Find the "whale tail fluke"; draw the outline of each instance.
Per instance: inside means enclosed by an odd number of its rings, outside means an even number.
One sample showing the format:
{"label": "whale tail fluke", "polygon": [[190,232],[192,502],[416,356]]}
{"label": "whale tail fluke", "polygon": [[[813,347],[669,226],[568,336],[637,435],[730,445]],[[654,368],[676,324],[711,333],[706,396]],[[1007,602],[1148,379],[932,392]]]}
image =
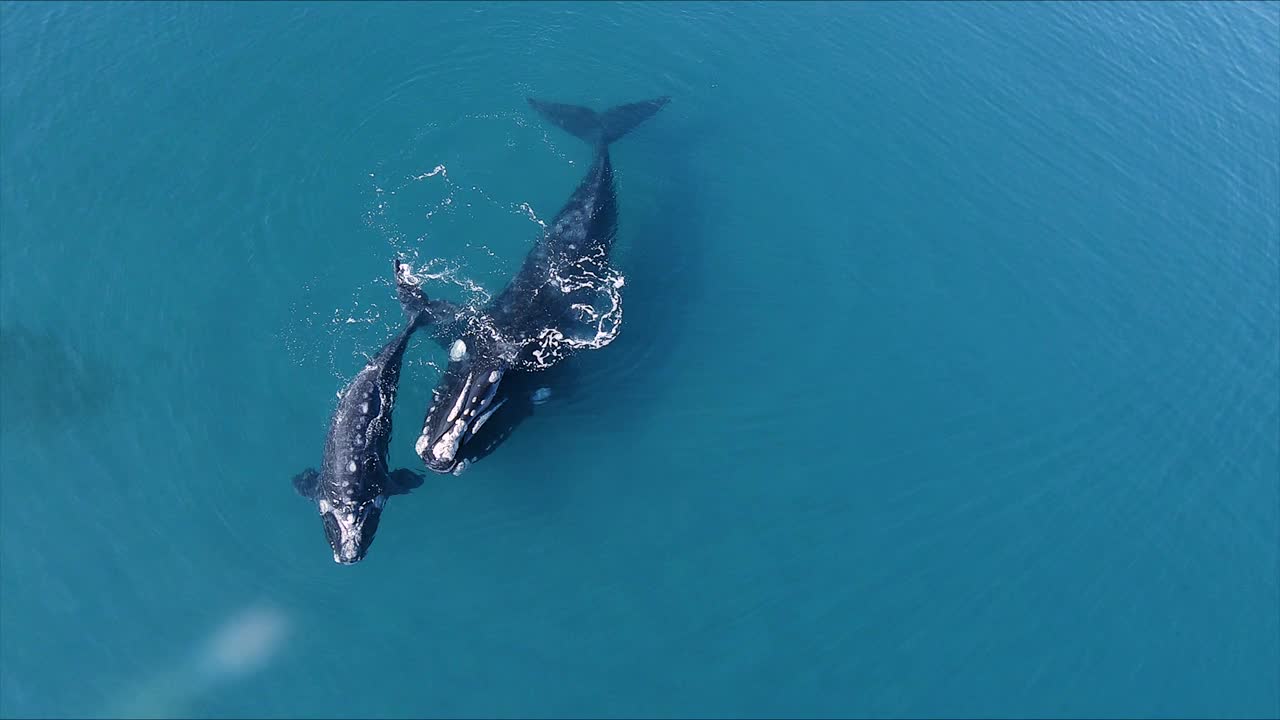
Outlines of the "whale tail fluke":
{"label": "whale tail fluke", "polygon": [[580,106],[546,102],[528,97],[529,104],[548,120],[570,133],[593,145],[607,145],[616,141],[657,112],[670,101],[668,96],[617,106],[602,113]]}

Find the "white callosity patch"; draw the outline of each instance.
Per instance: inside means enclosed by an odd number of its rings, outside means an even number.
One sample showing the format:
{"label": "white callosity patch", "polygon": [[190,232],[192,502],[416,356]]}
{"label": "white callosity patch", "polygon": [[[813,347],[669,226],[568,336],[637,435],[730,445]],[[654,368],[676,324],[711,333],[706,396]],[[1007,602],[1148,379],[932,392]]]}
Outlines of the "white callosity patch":
{"label": "white callosity patch", "polygon": [[[339,534],[334,554],[335,561],[343,563],[343,558],[357,558],[365,528],[365,524],[372,513],[367,504],[345,504],[336,508],[327,500],[320,500],[319,507],[321,514],[330,514],[337,526]],[[380,492],[369,501],[376,510],[380,511],[384,508],[387,497]]]}
{"label": "white callosity patch", "polygon": [[453,422],[458,415],[466,398],[473,376],[469,374],[459,395],[450,413],[446,418],[446,422]]}
{"label": "white callosity patch", "polygon": [[435,444],[431,449],[432,457],[439,461],[448,462],[452,461],[456,454],[460,439],[468,424],[464,420],[458,419],[454,424]]}
{"label": "white callosity patch", "polygon": [[[480,407],[475,410],[478,412],[483,411],[492,401],[496,395],[499,386],[495,381],[491,380],[492,383],[489,388],[486,394],[480,401]],[[500,376],[496,371],[490,374],[491,379],[496,375]]]}
{"label": "white callosity patch", "polygon": [[[358,557],[360,544],[363,536],[364,526],[368,513],[361,511],[365,506],[351,503],[352,489],[347,489],[345,502],[339,499],[340,504],[336,506],[328,499],[321,499],[318,503],[318,508],[321,515],[331,515],[338,529],[338,536],[334,550],[334,561],[341,562]],[[380,493],[372,499],[372,505],[381,511],[387,498]]]}
{"label": "white callosity patch", "polygon": [[347,465],[347,471],[351,473],[355,473],[357,469],[357,464],[355,460],[350,460]]}
{"label": "white callosity patch", "polygon": [[487,421],[507,400],[504,398],[487,411],[477,417],[472,425],[471,432],[473,436],[478,433],[483,426]]}
{"label": "white callosity patch", "polygon": [[451,361],[456,362],[463,360],[466,356],[467,352],[467,345],[463,340],[458,339],[450,346],[449,357]]}
{"label": "white callosity patch", "polygon": [[503,372],[495,369],[488,374],[490,383],[483,396],[472,397],[470,403],[466,402],[475,377],[469,373],[446,421],[452,424],[433,444],[430,435],[430,414],[423,433],[415,444],[415,451],[427,462],[451,462],[456,457],[463,438],[475,434],[502,402],[490,408],[496,395]]}
{"label": "white callosity patch", "polygon": [[340,532],[339,548],[335,550],[335,561],[341,562],[342,557],[354,558],[358,553],[360,541],[360,529],[357,525],[355,513],[350,512],[333,514]]}

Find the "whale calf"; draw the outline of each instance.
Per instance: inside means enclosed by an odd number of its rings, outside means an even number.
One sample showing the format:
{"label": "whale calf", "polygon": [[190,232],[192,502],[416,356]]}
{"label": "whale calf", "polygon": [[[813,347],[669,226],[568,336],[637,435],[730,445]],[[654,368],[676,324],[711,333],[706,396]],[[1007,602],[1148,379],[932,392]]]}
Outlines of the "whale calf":
{"label": "whale calf", "polygon": [[422,484],[422,475],[407,469],[389,470],[387,454],[392,428],[392,416],[404,353],[414,332],[430,324],[439,323],[445,327],[455,308],[446,302],[428,300],[419,288],[399,287],[398,292],[408,314],[406,326],[390,339],[341,392],[329,426],[320,470],[309,468],[293,477],[293,484],[298,493],[316,504],[335,563],[352,564],[364,558],[377,530],[386,501],[390,496],[406,493]]}

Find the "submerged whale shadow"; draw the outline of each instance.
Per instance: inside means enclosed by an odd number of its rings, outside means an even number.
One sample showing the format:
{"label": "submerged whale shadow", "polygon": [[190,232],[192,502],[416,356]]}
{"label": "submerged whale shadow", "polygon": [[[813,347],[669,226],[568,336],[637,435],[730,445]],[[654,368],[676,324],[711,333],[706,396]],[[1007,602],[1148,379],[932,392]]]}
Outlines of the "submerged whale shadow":
{"label": "submerged whale shadow", "polygon": [[123,383],[119,370],[102,361],[99,352],[76,344],[72,337],[43,328],[34,328],[19,324],[0,326],[0,425],[7,433],[22,426],[47,431],[50,426],[69,423],[103,412],[114,400]]}

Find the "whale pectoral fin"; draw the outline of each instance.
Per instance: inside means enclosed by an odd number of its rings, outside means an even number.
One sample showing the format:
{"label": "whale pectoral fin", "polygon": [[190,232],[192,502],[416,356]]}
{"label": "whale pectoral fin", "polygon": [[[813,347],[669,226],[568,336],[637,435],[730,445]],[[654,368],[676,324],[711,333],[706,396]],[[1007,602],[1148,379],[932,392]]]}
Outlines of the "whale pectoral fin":
{"label": "whale pectoral fin", "polygon": [[305,498],[312,499],[315,497],[319,479],[319,473],[313,468],[308,468],[303,471],[292,478],[292,482],[295,489],[299,494]]}
{"label": "whale pectoral fin", "polygon": [[429,298],[421,287],[422,279],[413,274],[412,266],[396,258],[393,263],[398,298],[406,314],[416,325],[421,326],[439,323],[446,323],[461,316],[464,309],[454,303],[445,300]]}
{"label": "whale pectoral fin", "polygon": [[389,475],[387,490],[388,495],[408,494],[410,491],[419,487],[423,484],[424,480],[423,476],[413,471],[403,468],[392,471]]}

